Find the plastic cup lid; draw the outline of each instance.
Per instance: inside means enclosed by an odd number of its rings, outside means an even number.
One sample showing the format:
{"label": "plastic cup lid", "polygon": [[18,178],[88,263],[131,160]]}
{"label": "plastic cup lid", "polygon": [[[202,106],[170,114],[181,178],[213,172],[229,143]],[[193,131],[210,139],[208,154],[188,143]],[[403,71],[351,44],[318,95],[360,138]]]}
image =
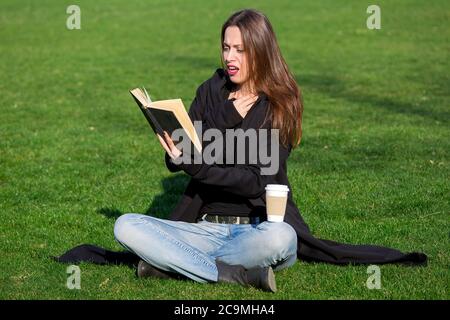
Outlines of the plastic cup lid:
{"label": "plastic cup lid", "polygon": [[289,189],[287,185],[275,184],[267,184],[265,188],[266,191],[289,191]]}

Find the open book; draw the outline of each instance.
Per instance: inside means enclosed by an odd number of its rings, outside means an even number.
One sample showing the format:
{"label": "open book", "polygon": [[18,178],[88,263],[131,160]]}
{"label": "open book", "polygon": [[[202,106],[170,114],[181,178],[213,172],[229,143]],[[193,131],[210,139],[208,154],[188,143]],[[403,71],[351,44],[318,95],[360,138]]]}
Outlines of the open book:
{"label": "open book", "polygon": [[181,99],[163,100],[152,102],[145,88],[136,88],[129,91],[137,103],[155,133],[164,138],[164,130],[171,136],[173,131],[177,129],[183,128],[186,134],[194,145],[198,152],[201,152],[202,146],[194,127]]}

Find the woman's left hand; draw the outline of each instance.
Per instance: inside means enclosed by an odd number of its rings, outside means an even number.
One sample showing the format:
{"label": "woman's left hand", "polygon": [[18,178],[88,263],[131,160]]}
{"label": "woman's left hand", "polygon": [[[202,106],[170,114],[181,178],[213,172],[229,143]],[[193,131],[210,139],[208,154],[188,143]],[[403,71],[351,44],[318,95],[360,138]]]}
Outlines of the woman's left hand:
{"label": "woman's left hand", "polygon": [[168,154],[173,160],[179,157],[182,153],[175,145],[173,141],[169,135],[165,130],[164,132],[164,138],[162,138],[158,133],[157,135],[160,142],[160,143],[165,150]]}

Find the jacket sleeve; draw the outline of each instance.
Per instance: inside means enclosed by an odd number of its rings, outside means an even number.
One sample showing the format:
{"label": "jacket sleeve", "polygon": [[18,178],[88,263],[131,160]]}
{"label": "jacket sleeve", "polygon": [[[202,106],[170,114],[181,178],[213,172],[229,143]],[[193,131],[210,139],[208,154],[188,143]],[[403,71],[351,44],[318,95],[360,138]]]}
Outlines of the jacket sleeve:
{"label": "jacket sleeve", "polygon": [[255,165],[244,165],[232,167],[220,167],[216,165],[209,165],[204,163],[200,164],[184,164],[184,163],[178,166],[193,178],[203,184],[212,185],[217,187],[221,187],[223,191],[251,198],[260,196],[264,191],[266,176],[261,175],[260,168]]}
{"label": "jacket sleeve", "polygon": [[[195,164],[192,158],[189,164],[185,163],[177,164],[173,163],[171,158],[166,153],[166,163],[169,169],[173,172],[183,170],[194,179],[203,184],[221,187],[224,191],[250,198],[259,197],[264,191],[265,185],[272,180],[273,176],[262,174],[261,170],[263,166],[259,161],[255,164],[237,164],[233,166],[220,166],[213,164],[207,164],[203,162],[199,164]],[[203,126],[203,130],[210,128],[224,129],[234,121],[242,121],[242,119],[230,100],[226,100],[225,104],[232,104],[221,107],[228,107],[231,114],[222,113],[222,115],[214,120],[214,117],[207,114],[204,102],[202,99],[202,87],[199,87],[195,98],[192,103],[189,111],[189,115],[192,121],[202,121]],[[280,145],[279,152],[279,164],[283,163],[289,153],[285,148]],[[267,141],[267,147],[270,151],[271,138],[270,140],[270,132]],[[231,120],[227,124],[226,120]],[[261,124],[263,119],[261,117]]]}
{"label": "jacket sleeve", "polygon": [[172,160],[168,154],[169,153],[165,152],[165,162],[166,166],[170,172],[176,172],[181,171],[181,168],[172,162]]}
{"label": "jacket sleeve", "polygon": [[[237,164],[234,166],[223,167],[214,164],[210,165],[203,162],[200,164],[195,164],[192,160],[190,164],[182,163],[178,166],[193,178],[203,184],[221,187],[223,191],[250,198],[255,198],[261,196],[265,191],[265,187],[268,183],[272,183],[276,180],[275,177],[278,173],[281,167],[286,161],[290,153],[290,147],[289,149],[280,144],[278,150],[274,151],[278,153],[278,166],[277,170],[274,174],[268,175],[263,174],[262,170],[265,166],[260,163],[258,158],[257,164]],[[270,151],[271,138],[267,137],[267,147]],[[270,132],[267,133],[270,137]]]}

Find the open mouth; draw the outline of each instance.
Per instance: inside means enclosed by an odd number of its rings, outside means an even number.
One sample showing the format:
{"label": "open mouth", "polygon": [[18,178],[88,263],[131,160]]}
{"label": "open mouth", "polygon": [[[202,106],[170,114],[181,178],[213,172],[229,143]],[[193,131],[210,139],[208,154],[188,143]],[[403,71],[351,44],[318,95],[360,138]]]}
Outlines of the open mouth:
{"label": "open mouth", "polygon": [[227,68],[227,72],[229,76],[233,76],[237,74],[239,70],[239,68],[235,66],[232,65],[228,65]]}

